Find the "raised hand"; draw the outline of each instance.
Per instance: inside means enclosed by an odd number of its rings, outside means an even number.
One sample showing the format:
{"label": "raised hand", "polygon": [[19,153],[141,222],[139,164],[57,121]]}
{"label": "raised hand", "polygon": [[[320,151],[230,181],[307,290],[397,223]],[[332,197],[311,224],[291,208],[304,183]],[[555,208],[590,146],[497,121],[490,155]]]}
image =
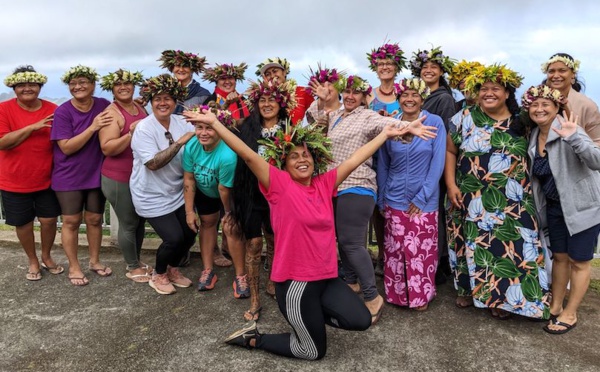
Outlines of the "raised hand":
{"label": "raised hand", "polygon": [[560,115],[557,116],[558,120],[561,125],[559,129],[552,127],[552,130],[556,132],[560,137],[565,138],[570,136],[577,131],[577,123],[580,117],[572,112],[568,120],[564,118]]}
{"label": "raised hand", "polygon": [[217,121],[218,121],[216,115],[209,110],[204,109],[200,112],[194,111],[188,111],[190,110],[183,111],[182,115],[186,118],[187,121],[193,123],[197,122],[206,124],[211,125]]}
{"label": "raised hand", "polygon": [[427,116],[424,115],[412,122],[407,126],[408,132],[412,134],[425,140],[431,139],[437,137],[437,128],[433,126],[427,126],[423,125],[423,122]]}
{"label": "raised hand", "polygon": [[324,83],[321,83],[315,80],[311,80],[313,81],[309,82],[309,86],[311,89],[314,95],[315,95],[320,99],[324,101],[327,101],[330,97],[330,92],[329,88],[327,84],[332,84],[328,82]]}

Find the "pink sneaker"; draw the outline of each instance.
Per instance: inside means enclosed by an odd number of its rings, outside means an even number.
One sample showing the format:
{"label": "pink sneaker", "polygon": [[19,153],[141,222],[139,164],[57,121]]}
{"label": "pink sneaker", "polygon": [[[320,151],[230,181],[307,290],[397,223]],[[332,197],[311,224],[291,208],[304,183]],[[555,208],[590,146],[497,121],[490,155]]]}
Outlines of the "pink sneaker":
{"label": "pink sneaker", "polygon": [[167,295],[175,293],[176,291],[175,287],[171,283],[167,275],[167,273],[163,274],[158,274],[155,272],[153,272],[151,280],[149,281],[149,285],[153,288],[160,294]]}
{"label": "pink sneaker", "polygon": [[190,287],[192,285],[192,281],[186,277],[180,272],[178,268],[169,266],[167,270],[167,273],[168,279],[171,283],[173,285],[177,287],[184,288]]}

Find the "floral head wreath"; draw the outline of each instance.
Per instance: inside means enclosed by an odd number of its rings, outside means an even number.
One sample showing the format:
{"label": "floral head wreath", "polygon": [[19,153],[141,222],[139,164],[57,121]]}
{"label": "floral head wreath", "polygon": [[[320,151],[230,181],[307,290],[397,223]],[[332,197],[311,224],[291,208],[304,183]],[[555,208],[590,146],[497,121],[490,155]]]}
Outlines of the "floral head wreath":
{"label": "floral head wreath", "polygon": [[61,80],[64,84],[68,84],[73,78],[82,77],[89,79],[91,82],[95,82],[99,79],[100,75],[96,71],[95,69],[82,65],[78,65],[70,68],[67,72],[65,72],[61,78]]}
{"label": "floral head wreath", "polygon": [[159,66],[162,68],[167,68],[171,73],[175,66],[181,66],[190,68],[192,72],[197,74],[203,71],[206,63],[206,58],[197,55],[192,53],[187,53],[180,50],[166,50],[162,52],[161,57],[157,60],[163,63]]}
{"label": "floral head wreath", "polygon": [[126,70],[120,69],[116,71],[109,73],[101,78],[100,86],[103,90],[111,92],[117,82],[128,83],[135,85],[140,85],[144,80],[143,76],[141,72],[134,72]]}
{"label": "floral head wreath", "polygon": [[283,169],[287,155],[295,146],[303,146],[310,152],[313,157],[315,173],[319,174],[325,172],[329,163],[333,162],[332,145],[331,139],[323,133],[324,128],[320,126],[309,126],[305,127],[292,125],[289,119],[282,128],[275,133],[272,137],[258,140],[259,143],[265,146],[265,150],[263,157],[272,165],[280,169]]}
{"label": "floral head wreath", "polygon": [[388,59],[392,60],[395,64],[397,68],[398,72],[406,68],[406,59],[403,52],[398,43],[392,44],[385,44],[378,48],[373,50],[369,53],[367,53],[367,58],[370,64],[369,66],[371,70],[375,72],[377,69],[377,60],[384,59]]}
{"label": "floral head wreath", "polygon": [[343,82],[342,83],[343,89],[341,90],[349,89],[363,93],[367,95],[371,94],[372,88],[366,80],[356,75],[351,75],[346,78],[342,78]]}
{"label": "floral head wreath", "polygon": [[285,58],[275,57],[273,58],[268,58],[262,62],[257,65],[257,71],[255,72],[256,76],[262,76],[266,69],[270,67],[279,67],[283,69],[286,76],[290,73],[290,64]]}
{"label": "floral head wreath", "polygon": [[510,86],[515,89],[521,86],[523,77],[514,71],[506,67],[506,65],[494,64],[493,65],[476,67],[471,74],[465,78],[465,90],[469,92],[477,92],[482,85],[487,82],[492,82],[497,83],[506,87]]}
{"label": "floral head wreath", "polygon": [[4,79],[4,83],[7,87],[12,88],[18,84],[27,83],[33,83],[42,85],[47,82],[47,77],[40,73],[32,71],[26,71],[14,73],[8,76]]}
{"label": "floral head wreath", "polygon": [[440,47],[436,47],[429,50],[422,50],[424,51],[418,50],[417,52],[413,53],[413,57],[410,62],[410,66],[413,76],[419,77],[424,64],[427,62],[434,62],[440,65],[443,73],[450,73],[454,65],[455,61],[449,57],[444,55]]}
{"label": "floral head wreath", "polygon": [[451,88],[455,89],[459,89],[460,83],[468,76],[478,67],[484,66],[482,64],[476,61],[470,61],[462,60],[462,61],[454,65],[450,73],[448,82]]}
{"label": "floral head wreath", "polygon": [[[340,93],[344,88],[343,84],[344,82],[345,72],[341,71],[337,71],[337,69],[322,68],[319,62],[317,69],[314,71],[309,66],[310,73],[309,84],[314,81],[321,83],[329,82],[334,85],[335,89]],[[305,90],[310,94],[312,93],[312,89],[309,87]]]}
{"label": "floral head wreath", "polygon": [[152,77],[146,80],[142,83],[140,91],[141,95],[146,102],[150,102],[153,96],[160,94],[165,93],[171,96],[177,102],[183,101],[187,95],[187,87],[183,87],[175,77],[167,74],[163,74],[155,77]]}
{"label": "floral head wreath", "polygon": [[533,102],[537,99],[542,98],[548,99],[552,101],[558,106],[565,105],[566,101],[565,97],[560,93],[560,91],[547,86],[548,85],[540,85],[536,86],[532,86],[523,94],[522,99],[522,105],[523,109],[528,110]]}
{"label": "floral head wreath", "polygon": [[247,97],[248,105],[251,111],[258,106],[259,97],[266,96],[274,97],[279,104],[279,106],[287,111],[288,115],[297,105],[295,94],[295,86],[288,81],[281,83],[274,81],[262,81],[260,80],[256,82],[250,81],[250,85],[245,93]]}
{"label": "floral head wreath", "polygon": [[557,53],[550,57],[550,59],[541,65],[541,69],[543,73],[547,73],[549,66],[553,63],[558,62],[562,62],[568,67],[573,70],[574,74],[578,72],[580,64],[580,61],[572,58],[570,55],[563,53]]}
{"label": "floral head wreath", "polygon": [[397,96],[399,96],[404,92],[408,90],[415,90],[422,98],[424,100],[429,96],[430,90],[427,85],[422,79],[418,78],[405,78],[400,81],[400,83],[394,84],[395,91]]}
{"label": "floral head wreath", "polygon": [[190,111],[197,112],[201,112],[201,110],[207,110],[213,113],[221,123],[231,130],[232,129],[236,128],[237,122],[232,116],[231,112],[228,110],[222,109],[216,102],[212,101],[205,105],[196,105],[189,108]]}
{"label": "floral head wreath", "polygon": [[227,77],[233,77],[237,81],[244,81],[244,73],[248,67],[246,63],[241,63],[240,65],[236,66],[232,64],[217,64],[211,68],[207,68],[204,70],[203,79],[204,80],[216,83],[219,79]]}

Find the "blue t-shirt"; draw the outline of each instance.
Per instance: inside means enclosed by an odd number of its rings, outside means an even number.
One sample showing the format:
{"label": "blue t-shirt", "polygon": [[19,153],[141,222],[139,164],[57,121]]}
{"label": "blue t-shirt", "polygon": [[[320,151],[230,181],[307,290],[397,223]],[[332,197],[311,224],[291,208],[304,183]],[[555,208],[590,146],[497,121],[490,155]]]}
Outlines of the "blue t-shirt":
{"label": "blue t-shirt", "polygon": [[183,170],[194,174],[197,189],[207,196],[213,198],[220,198],[218,188],[219,184],[229,188],[233,187],[234,175],[237,162],[237,155],[221,139],[213,151],[205,151],[197,137],[194,137],[186,144],[182,162]]}

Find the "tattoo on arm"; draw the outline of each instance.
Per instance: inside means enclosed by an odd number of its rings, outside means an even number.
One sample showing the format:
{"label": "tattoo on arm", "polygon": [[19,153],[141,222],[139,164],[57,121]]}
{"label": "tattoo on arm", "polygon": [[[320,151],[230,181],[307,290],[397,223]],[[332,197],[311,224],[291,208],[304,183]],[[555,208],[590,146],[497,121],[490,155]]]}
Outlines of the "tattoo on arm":
{"label": "tattoo on arm", "polygon": [[169,163],[176,155],[182,146],[179,142],[175,142],[166,149],[159,152],[155,155],[153,159],[149,160],[145,165],[151,170],[156,170],[160,169]]}

